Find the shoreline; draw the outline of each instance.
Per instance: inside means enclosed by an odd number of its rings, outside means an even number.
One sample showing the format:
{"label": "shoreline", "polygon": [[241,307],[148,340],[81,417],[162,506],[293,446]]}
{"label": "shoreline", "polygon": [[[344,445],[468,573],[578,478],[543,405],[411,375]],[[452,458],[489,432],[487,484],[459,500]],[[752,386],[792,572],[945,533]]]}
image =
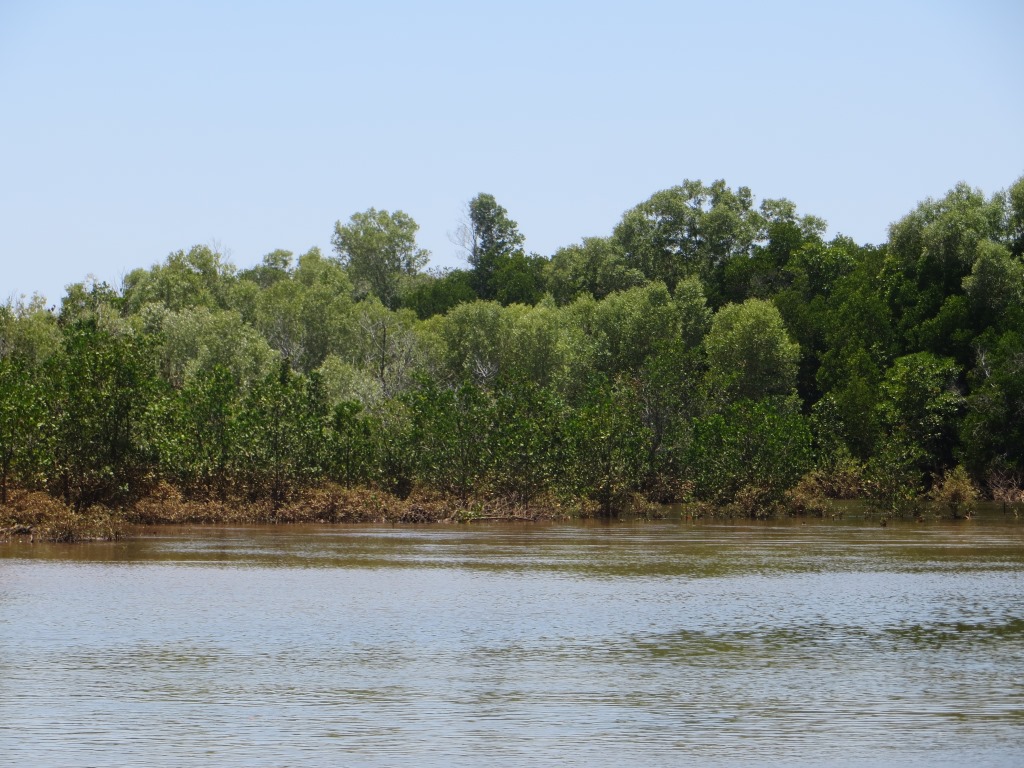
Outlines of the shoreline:
{"label": "shoreline", "polygon": [[[736,520],[765,521],[785,519],[841,519],[852,510],[867,522],[884,527],[891,521],[927,522],[971,519],[974,509],[955,513],[933,502],[917,506],[913,512],[897,515],[870,506],[866,499],[823,499],[814,507],[777,506],[759,510],[701,503],[656,505],[638,498],[621,514],[603,515],[599,506],[591,502],[566,503],[548,497],[525,504],[499,498],[459,498],[417,490],[404,499],[379,489],[328,486],[299,490],[288,501],[275,504],[268,500],[224,499],[189,499],[172,487],[162,484],[147,496],[119,509],[96,505],[77,510],[43,492],[13,491],[6,505],[0,504],[0,543],[17,542],[71,543],[139,538],[141,529],[159,527],[211,527],[239,525],[279,525],[420,524],[447,525],[480,522],[543,522],[600,519],[664,519],[678,513],[684,520]],[[1001,503],[1001,514],[1017,520],[1024,518],[1024,504]],[[998,515],[1000,501],[988,501],[983,504]]]}
{"label": "shoreline", "polygon": [[502,520],[532,522],[591,517],[594,511],[586,505],[565,505],[549,498],[525,504],[502,499],[457,498],[417,491],[404,498],[376,489],[327,486],[298,491],[291,499],[276,504],[268,500],[226,499],[189,499],[170,486],[160,486],[147,496],[121,508],[94,505],[77,510],[45,492],[12,491],[6,505],[0,504],[0,542],[17,540],[62,543],[115,540],[132,537],[134,528],[158,526],[285,525],[294,524],[448,524]]}

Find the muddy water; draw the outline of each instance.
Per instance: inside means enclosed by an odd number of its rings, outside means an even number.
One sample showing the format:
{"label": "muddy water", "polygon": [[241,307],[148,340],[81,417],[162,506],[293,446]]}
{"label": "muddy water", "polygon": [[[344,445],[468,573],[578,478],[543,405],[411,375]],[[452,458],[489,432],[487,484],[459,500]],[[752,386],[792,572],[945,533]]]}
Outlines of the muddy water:
{"label": "muddy water", "polygon": [[596,525],[203,529],[162,533],[127,543],[74,546],[0,545],[0,763],[22,766],[526,766],[825,765],[1024,766],[1024,523],[997,514],[969,522],[889,525],[842,523],[711,525],[674,522]]}

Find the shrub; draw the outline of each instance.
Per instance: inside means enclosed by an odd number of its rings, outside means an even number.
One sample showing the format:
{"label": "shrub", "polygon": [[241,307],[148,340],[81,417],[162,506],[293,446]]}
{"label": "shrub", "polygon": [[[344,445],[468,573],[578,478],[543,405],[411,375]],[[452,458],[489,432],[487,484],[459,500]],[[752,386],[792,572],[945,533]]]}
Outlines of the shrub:
{"label": "shrub", "polygon": [[944,510],[949,512],[954,519],[965,518],[971,518],[980,494],[963,465],[958,465],[952,470],[946,472],[943,477],[934,483],[930,496],[931,500]]}
{"label": "shrub", "polygon": [[922,476],[917,466],[921,456],[921,448],[898,439],[890,439],[868,463],[866,470],[866,481],[865,488],[869,503],[887,515],[904,515],[916,512],[920,504]]}
{"label": "shrub", "polygon": [[823,483],[822,470],[814,470],[803,476],[795,486],[786,492],[784,503],[787,510],[791,515],[824,517],[832,512],[828,497],[827,487]]}

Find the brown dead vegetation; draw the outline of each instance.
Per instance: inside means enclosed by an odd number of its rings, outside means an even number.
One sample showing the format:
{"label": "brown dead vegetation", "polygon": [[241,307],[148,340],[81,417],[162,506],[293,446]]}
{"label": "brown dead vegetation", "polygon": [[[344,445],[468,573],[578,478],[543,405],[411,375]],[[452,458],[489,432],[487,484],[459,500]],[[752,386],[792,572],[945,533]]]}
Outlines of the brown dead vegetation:
{"label": "brown dead vegetation", "polygon": [[8,503],[0,506],[0,540],[19,539],[30,541],[73,542],[88,540],[115,540],[124,536],[127,530],[126,521],[117,512],[95,505],[77,511],[60,500],[42,492],[16,490],[9,494]]}
{"label": "brown dead vegetation", "polygon": [[276,505],[269,501],[250,501],[239,499],[188,498],[173,486],[161,482],[147,495],[124,509],[111,510],[96,505],[79,512],[46,493],[18,491],[11,493],[8,505],[0,505],[0,540],[19,539],[29,541],[73,542],[89,540],[115,540],[129,534],[133,527],[164,525],[238,525],[310,523],[319,524],[383,523],[404,524],[461,523],[488,520],[532,521],[563,518],[585,514],[586,510],[564,507],[555,499],[536,500],[528,506],[501,498],[461,499],[425,491],[415,491],[404,499],[379,489],[345,487],[329,484],[296,492],[288,501]]}
{"label": "brown dead vegetation", "polygon": [[1007,469],[993,469],[988,476],[988,484],[991,497],[994,501],[1006,504],[1017,504],[1024,503],[1024,474]]}

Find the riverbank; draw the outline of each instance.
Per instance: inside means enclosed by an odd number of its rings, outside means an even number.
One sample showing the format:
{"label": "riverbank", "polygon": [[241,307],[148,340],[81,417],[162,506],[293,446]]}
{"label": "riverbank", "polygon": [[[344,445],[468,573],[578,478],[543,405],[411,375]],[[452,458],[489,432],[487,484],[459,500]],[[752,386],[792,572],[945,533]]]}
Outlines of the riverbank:
{"label": "riverbank", "polygon": [[70,543],[91,540],[115,540],[128,537],[137,526],[170,525],[290,524],[301,523],[334,524],[362,523],[395,524],[458,523],[482,520],[512,520],[535,521],[594,516],[597,505],[566,505],[549,498],[523,504],[501,499],[464,499],[425,492],[414,492],[405,499],[380,490],[331,485],[300,491],[287,501],[276,504],[268,500],[224,499],[188,499],[171,486],[161,485],[147,496],[124,508],[113,509],[98,505],[76,509],[43,492],[13,491],[6,505],[0,504],[0,542],[14,539]]}
{"label": "riverbank", "polygon": [[[0,542],[13,541],[70,543],[86,541],[112,541],[133,537],[142,527],[163,526],[284,525],[293,524],[454,524],[490,521],[516,521],[533,522],[601,517],[601,506],[589,501],[569,503],[548,497],[525,504],[494,498],[459,498],[420,490],[402,498],[381,490],[330,485],[298,491],[288,501],[277,504],[267,500],[185,498],[177,489],[162,483],[148,495],[120,509],[96,505],[78,510],[43,492],[17,490],[10,493],[8,504],[0,504]],[[770,505],[692,503],[668,506],[652,504],[637,496],[622,514],[650,519],[676,515],[688,519],[725,519],[840,518],[851,512],[884,526],[895,517],[920,521],[969,518],[974,509],[950,509],[948,505],[931,502],[918,504],[910,514],[895,515],[873,506],[864,499],[825,499],[789,494],[786,503]],[[1002,504],[1002,511],[1018,520],[1024,512],[1021,503]]]}

